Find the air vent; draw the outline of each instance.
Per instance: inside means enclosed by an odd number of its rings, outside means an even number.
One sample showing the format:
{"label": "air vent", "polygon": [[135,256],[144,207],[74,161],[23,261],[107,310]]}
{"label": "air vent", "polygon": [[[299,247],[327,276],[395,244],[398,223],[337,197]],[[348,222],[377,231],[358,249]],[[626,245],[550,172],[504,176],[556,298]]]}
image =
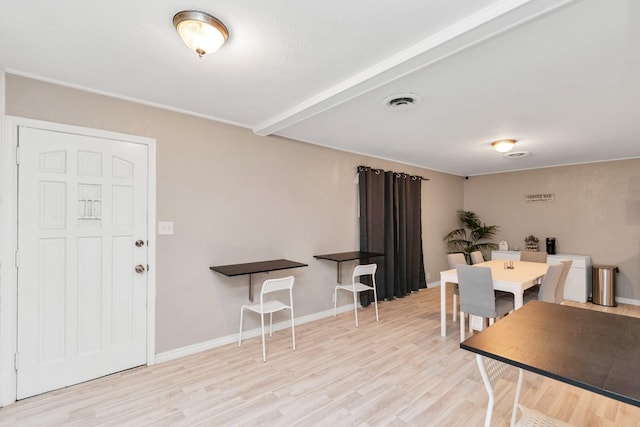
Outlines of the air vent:
{"label": "air vent", "polygon": [[527,151],[516,151],[514,152],[509,152],[504,154],[504,157],[509,158],[520,158],[528,156],[531,153]]}
{"label": "air vent", "polygon": [[389,101],[389,105],[392,107],[408,107],[414,103],[414,99],[410,97],[401,97],[399,98],[395,98]]}
{"label": "air vent", "polygon": [[402,94],[397,94],[386,97],[383,101],[383,103],[387,108],[398,111],[413,108],[421,104],[423,98],[419,95],[414,93],[400,93]]}

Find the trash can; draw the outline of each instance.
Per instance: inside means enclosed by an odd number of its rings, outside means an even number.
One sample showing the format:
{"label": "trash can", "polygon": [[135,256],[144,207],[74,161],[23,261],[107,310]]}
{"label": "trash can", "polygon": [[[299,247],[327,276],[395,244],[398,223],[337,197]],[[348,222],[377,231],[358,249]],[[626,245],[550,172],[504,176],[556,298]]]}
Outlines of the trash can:
{"label": "trash can", "polygon": [[595,304],[612,307],[617,305],[615,298],[615,275],[618,271],[617,266],[603,265],[593,265],[592,270],[592,302]]}

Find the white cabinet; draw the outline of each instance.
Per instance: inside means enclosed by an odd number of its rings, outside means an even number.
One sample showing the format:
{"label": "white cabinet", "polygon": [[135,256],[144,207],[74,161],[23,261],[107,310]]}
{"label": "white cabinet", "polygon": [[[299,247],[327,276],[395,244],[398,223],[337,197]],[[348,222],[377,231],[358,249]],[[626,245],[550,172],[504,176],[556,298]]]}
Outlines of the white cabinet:
{"label": "white cabinet", "polygon": [[[587,301],[591,287],[591,260],[589,256],[565,254],[557,254],[555,255],[548,255],[547,259],[547,263],[559,263],[563,260],[572,259],[572,264],[565,284],[564,299],[583,303]],[[492,260],[520,260],[520,251],[492,251]]]}

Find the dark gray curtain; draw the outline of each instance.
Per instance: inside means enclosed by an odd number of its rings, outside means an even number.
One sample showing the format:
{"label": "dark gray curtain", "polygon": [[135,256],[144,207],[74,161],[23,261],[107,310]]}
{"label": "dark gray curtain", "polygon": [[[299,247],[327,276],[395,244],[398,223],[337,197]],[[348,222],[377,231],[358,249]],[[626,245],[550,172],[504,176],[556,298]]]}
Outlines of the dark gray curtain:
{"label": "dark gray curtain", "polygon": [[[369,168],[361,165],[358,169],[360,212],[360,251],[381,252],[386,256],[376,259],[378,269],[376,276],[377,291],[379,300],[401,297],[426,286],[422,249],[421,200],[421,177]],[[373,296],[361,292],[361,303],[366,306],[371,302]]]}

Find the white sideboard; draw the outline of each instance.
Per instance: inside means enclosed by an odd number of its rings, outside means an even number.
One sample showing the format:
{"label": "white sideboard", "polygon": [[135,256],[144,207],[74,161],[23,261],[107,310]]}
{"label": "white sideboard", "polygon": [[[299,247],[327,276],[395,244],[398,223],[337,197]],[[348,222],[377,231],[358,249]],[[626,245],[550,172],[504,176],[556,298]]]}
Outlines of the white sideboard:
{"label": "white sideboard", "polygon": [[[567,300],[585,303],[587,300],[591,289],[592,269],[590,256],[574,255],[566,254],[547,255],[547,263],[559,263],[563,260],[569,259],[573,261],[571,267],[565,286],[564,297]],[[491,256],[492,260],[520,260],[520,251],[501,251],[492,251]]]}

